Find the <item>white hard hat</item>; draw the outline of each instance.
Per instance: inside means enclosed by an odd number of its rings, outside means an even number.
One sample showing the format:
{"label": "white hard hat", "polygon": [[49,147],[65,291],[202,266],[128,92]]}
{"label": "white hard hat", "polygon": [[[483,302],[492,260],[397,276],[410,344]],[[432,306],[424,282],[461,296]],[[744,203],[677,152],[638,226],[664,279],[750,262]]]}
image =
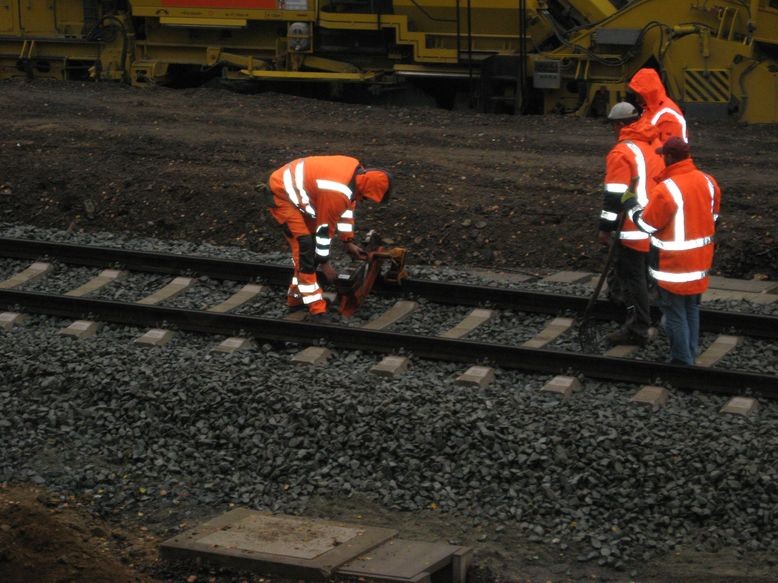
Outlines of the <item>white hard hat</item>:
{"label": "white hard hat", "polygon": [[621,121],[635,119],[638,117],[638,113],[634,106],[627,102],[619,102],[613,107],[608,115],[608,119],[612,121]]}

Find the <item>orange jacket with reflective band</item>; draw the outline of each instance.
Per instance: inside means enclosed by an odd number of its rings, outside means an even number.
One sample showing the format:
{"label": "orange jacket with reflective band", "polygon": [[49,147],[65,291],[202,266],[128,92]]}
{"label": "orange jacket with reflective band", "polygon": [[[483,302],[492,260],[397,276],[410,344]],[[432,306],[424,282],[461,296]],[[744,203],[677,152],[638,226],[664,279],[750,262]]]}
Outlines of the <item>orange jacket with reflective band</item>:
{"label": "orange jacket with reflective band", "polygon": [[703,293],[707,289],[709,280],[708,273],[713,261],[715,224],[719,212],[721,193],[717,182],[710,176],[698,170],[689,158],[668,166],[660,176],[658,185],[650,192],[648,205],[643,209],[639,205],[630,210],[630,214],[638,227],[650,234],[652,247],[658,251],[655,258],[653,253],[648,272],[663,289],[679,295],[691,295]]}
{"label": "orange jacket with reflective band", "polygon": [[[607,231],[616,230],[618,215],[621,210],[621,196],[628,190],[634,178],[638,179],[634,187],[638,202],[642,207],[648,203],[648,191],[656,185],[656,178],[664,168],[663,158],[655,152],[658,129],[645,121],[640,120],[622,128],[619,134],[619,141],[611,150],[606,158],[606,171],[604,184],[605,197],[600,220],[600,230]],[[619,239],[622,245],[641,252],[649,252],[649,235],[637,228],[631,219],[625,217]]]}
{"label": "orange jacket with reflective band", "polygon": [[353,239],[354,214],[356,199],[354,179],[356,171],[361,165],[358,159],[346,156],[335,155],[333,156],[313,156],[294,160],[272,173],[269,180],[269,187],[276,196],[287,199],[299,209],[309,223],[314,224],[317,237],[331,238],[337,231],[344,242]]}
{"label": "orange jacket with reflective band", "polygon": [[658,128],[660,145],[664,143],[667,139],[674,136],[679,137],[688,142],[687,126],[685,118],[679,106],[667,96],[665,88],[655,69],[643,68],[634,75],[629,84],[629,88],[641,96],[645,102],[642,117]]}

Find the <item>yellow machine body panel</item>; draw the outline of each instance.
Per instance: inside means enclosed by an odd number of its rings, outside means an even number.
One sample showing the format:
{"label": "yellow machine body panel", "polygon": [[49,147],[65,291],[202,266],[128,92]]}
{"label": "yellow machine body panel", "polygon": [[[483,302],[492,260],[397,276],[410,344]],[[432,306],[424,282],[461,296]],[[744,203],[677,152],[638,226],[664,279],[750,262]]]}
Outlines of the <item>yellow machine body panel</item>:
{"label": "yellow machine body panel", "polygon": [[663,0],[636,0],[606,19],[572,35],[557,49],[532,56],[535,80],[544,86],[544,111],[587,111],[599,101],[600,108],[612,105],[624,96],[629,78],[642,66],[655,66],[662,74],[669,94],[683,105],[694,107],[704,105],[737,111],[740,119],[752,123],[777,122],[778,94],[776,87],[778,72],[775,60],[768,56],[778,50],[778,10],[769,7],[769,0],[754,1],[750,8],[737,0],[719,0],[715,2]]}
{"label": "yellow machine body panel", "polygon": [[450,83],[453,91],[468,91],[485,111],[528,111],[600,114],[625,95],[627,82],[640,67],[649,66],[659,69],[671,96],[683,106],[730,115],[751,123],[778,122],[778,2],[774,0],[605,0],[126,0],[63,0],[54,1],[0,0],[0,77],[94,78],[123,80],[137,85],[171,81],[188,74],[258,82],[302,81],[311,83],[368,85],[376,93],[408,83],[426,83],[442,95]]}

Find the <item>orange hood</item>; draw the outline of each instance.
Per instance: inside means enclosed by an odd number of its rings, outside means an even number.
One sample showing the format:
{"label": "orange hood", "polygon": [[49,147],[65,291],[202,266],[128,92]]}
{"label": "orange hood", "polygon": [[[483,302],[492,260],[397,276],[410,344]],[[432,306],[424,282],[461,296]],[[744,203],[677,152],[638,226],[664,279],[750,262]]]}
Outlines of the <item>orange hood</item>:
{"label": "orange hood", "polygon": [[653,111],[660,108],[667,99],[667,95],[663,84],[656,70],[649,68],[642,68],[634,75],[629,83],[629,88],[642,97],[646,104],[646,109]]}
{"label": "orange hood", "polygon": [[364,198],[367,198],[375,202],[379,203],[386,199],[391,190],[391,175],[386,171],[378,169],[367,169],[362,173],[358,173],[355,178],[357,192]]}

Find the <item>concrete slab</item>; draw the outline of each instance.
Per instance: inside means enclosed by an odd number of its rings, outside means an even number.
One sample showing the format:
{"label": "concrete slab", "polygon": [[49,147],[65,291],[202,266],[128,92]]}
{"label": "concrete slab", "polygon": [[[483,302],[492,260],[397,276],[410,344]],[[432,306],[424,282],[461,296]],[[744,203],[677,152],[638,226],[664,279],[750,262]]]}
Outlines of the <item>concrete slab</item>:
{"label": "concrete slab", "polygon": [[668,390],[663,387],[653,386],[648,385],[642,387],[636,394],[631,397],[630,402],[638,404],[651,406],[655,410],[657,410],[666,404],[670,395]]}
{"label": "concrete slab", "polygon": [[774,293],[754,293],[739,291],[732,291],[710,288],[703,293],[701,301],[705,303],[717,300],[721,300],[728,301],[732,300],[739,301],[746,301],[757,304],[766,305],[774,302],[778,300],[778,296]]}
{"label": "concrete slab", "polygon": [[399,376],[407,371],[409,359],[404,356],[398,356],[392,355],[385,357],[377,364],[370,368],[370,373],[382,376],[395,377]]}
{"label": "concrete slab", "polygon": [[495,379],[494,370],[490,367],[476,366],[472,366],[464,373],[459,376],[455,381],[456,384],[475,384],[482,388],[485,387]]}
{"label": "concrete slab", "polygon": [[748,417],[756,413],[758,406],[758,402],[756,399],[748,397],[733,397],[721,408],[720,413],[727,414],[734,414]]}
{"label": "concrete slab", "polygon": [[282,319],[289,321],[302,321],[306,318],[309,313],[307,309],[301,309],[296,311],[290,312],[284,315]]}
{"label": "concrete slab", "polygon": [[230,353],[250,348],[253,346],[253,342],[249,338],[237,337],[231,337],[224,340],[212,349],[213,352]]}
{"label": "concrete slab", "polygon": [[81,297],[90,294],[115,281],[121,280],[126,276],[126,272],[114,269],[108,269],[102,271],[95,277],[78,287],[65,293],[64,295],[74,297]]}
{"label": "concrete slab", "polygon": [[172,339],[173,333],[172,331],[164,329],[150,329],[141,336],[135,339],[135,343],[159,346],[164,346]]}
{"label": "concrete slab", "polygon": [[174,298],[181,294],[194,284],[195,279],[186,277],[176,277],[165,286],[148,296],[137,301],[138,304],[149,305],[154,305]]}
{"label": "concrete slab", "polygon": [[34,281],[43,277],[52,270],[52,266],[50,263],[40,262],[35,262],[24,270],[12,276],[6,280],[0,282],[0,289],[11,289]]}
{"label": "concrete slab", "polygon": [[461,338],[467,335],[475,329],[492,319],[496,315],[496,311],[492,310],[478,308],[473,310],[460,322],[452,328],[438,335],[443,338]]}
{"label": "concrete slab", "polygon": [[729,353],[736,349],[743,337],[727,335],[719,335],[714,341],[696,360],[695,365],[705,367],[711,367],[717,363]]}
{"label": "concrete slab", "polygon": [[384,329],[401,320],[418,308],[418,303],[413,301],[401,300],[394,304],[391,308],[366,324],[361,328],[371,330],[379,330]]}
{"label": "concrete slab", "polygon": [[294,355],[290,361],[295,364],[307,365],[324,366],[333,353],[330,350],[324,347],[309,347]]}
{"label": "concrete slab", "polygon": [[244,304],[252,299],[264,290],[264,286],[256,284],[248,284],[244,286],[237,292],[221,303],[208,309],[209,312],[224,313],[231,311],[239,306]]}
{"label": "concrete slab", "polygon": [[756,294],[752,294],[747,300],[753,303],[762,305],[766,305],[778,302],[778,294],[773,293]]}
{"label": "concrete slab", "polygon": [[[625,358],[632,355],[635,352],[641,348],[639,345],[616,345],[612,347],[604,353],[605,356],[614,357]],[[655,340],[658,335],[658,329],[651,327],[648,332],[649,341]]]}
{"label": "concrete slab", "polygon": [[546,392],[560,395],[563,398],[568,398],[574,391],[578,390],[582,387],[580,382],[576,377],[560,376],[553,377],[553,378],[547,382],[541,390],[541,392]]}
{"label": "concrete slab", "polygon": [[73,322],[68,326],[59,330],[59,334],[72,336],[81,339],[95,336],[101,324],[99,322],[83,320],[79,320]]}
{"label": "concrete slab", "polygon": [[756,293],[778,293],[778,281],[754,280],[747,280],[721,277],[717,276],[710,276],[709,281],[710,287],[722,290]]}
{"label": "concrete slab", "polygon": [[326,580],[341,566],[395,537],[397,530],[361,526],[297,517],[264,513],[237,508],[162,543],[160,550],[164,559],[190,559],[225,565],[233,569],[254,571],[312,581]]}
{"label": "concrete slab", "polygon": [[585,283],[592,279],[596,274],[589,272],[567,271],[561,271],[543,278],[541,281],[552,283],[565,283],[569,284],[578,283]]}
{"label": "concrete slab", "polygon": [[522,346],[529,348],[541,348],[569,330],[574,325],[574,320],[570,318],[554,318],[546,327],[533,338],[523,343]]}
{"label": "concrete slab", "polygon": [[529,274],[488,270],[481,268],[473,268],[470,271],[487,279],[490,279],[496,282],[507,283],[520,283],[537,280],[539,276]]}
{"label": "concrete slab", "polygon": [[[336,574],[340,577],[354,577],[361,581],[388,583],[424,582],[433,581],[449,581],[453,583],[465,583],[467,565],[473,552],[469,548],[447,544],[394,539],[351,561],[338,569]],[[452,575],[446,576],[450,567]]]}
{"label": "concrete slab", "polygon": [[15,312],[4,312],[0,314],[0,327],[4,330],[9,330],[16,326],[23,324],[26,320],[28,316],[24,314]]}

